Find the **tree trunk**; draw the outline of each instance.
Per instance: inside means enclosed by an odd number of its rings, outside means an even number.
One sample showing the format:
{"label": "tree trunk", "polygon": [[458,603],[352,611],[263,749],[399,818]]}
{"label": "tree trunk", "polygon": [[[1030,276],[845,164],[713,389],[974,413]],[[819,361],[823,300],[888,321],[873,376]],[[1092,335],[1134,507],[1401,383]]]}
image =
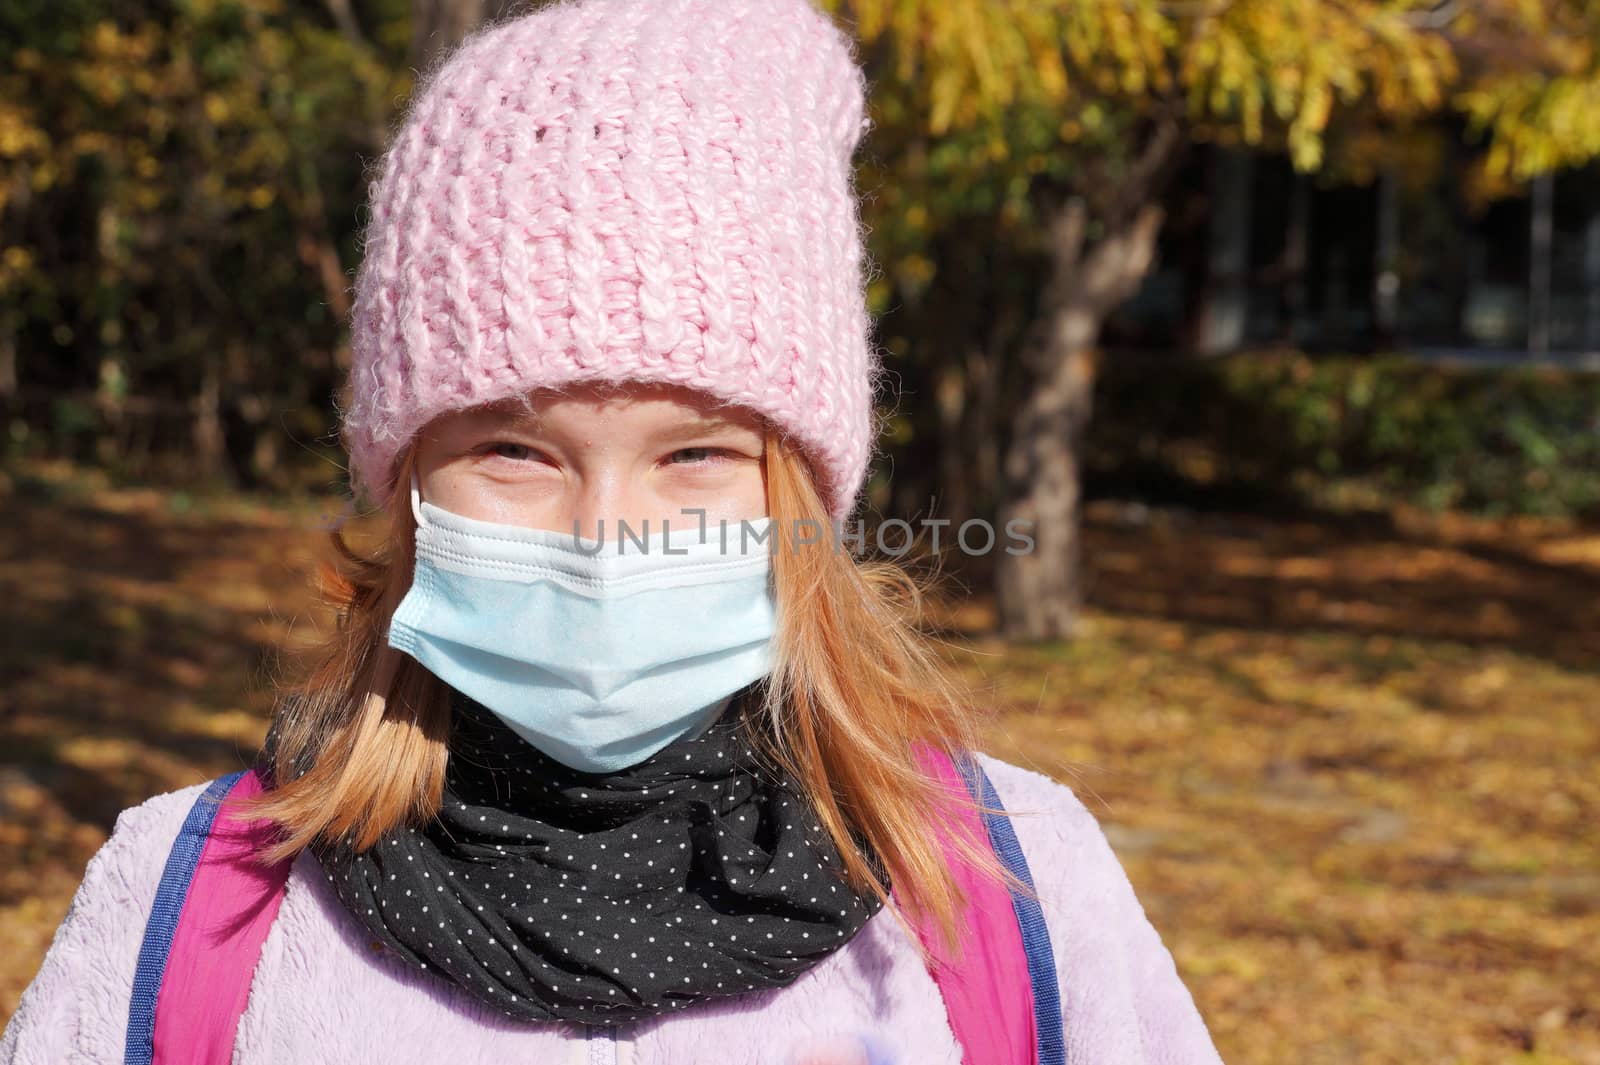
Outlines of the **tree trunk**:
{"label": "tree trunk", "polygon": [[1473,283],[1474,243],[1471,236],[1472,221],[1465,195],[1465,177],[1470,165],[1467,145],[1462,137],[1446,137],[1445,141],[1447,153],[1442,177],[1448,210],[1448,237],[1442,253],[1434,255],[1433,262],[1442,273],[1445,296],[1445,319],[1438,325],[1439,335],[1429,338],[1429,342],[1453,346],[1461,344],[1465,338],[1466,313]]}
{"label": "tree trunk", "polygon": [[1588,217],[1585,229],[1583,259],[1584,290],[1586,294],[1584,322],[1584,347],[1591,352],[1600,352],[1600,207],[1596,207]]}
{"label": "tree trunk", "polygon": [[[1023,357],[1031,382],[1018,414],[1004,472],[1016,495],[1000,510],[996,583],[1001,629],[1009,639],[1036,640],[1066,638],[1074,634],[1083,598],[1078,564],[1081,487],[1078,459],[1091,411],[1097,341],[1106,315],[1131,296],[1152,266],[1164,209],[1154,202],[1135,209],[1130,221],[1085,250],[1088,207],[1081,198],[1073,198],[1048,222],[1053,263],[1051,279],[1043,295],[1035,341],[1025,347]],[[1022,551],[1016,533],[1032,537],[1032,549],[1012,555],[1005,548]]]}
{"label": "tree trunk", "polygon": [[224,442],[221,421],[221,389],[220,374],[216,357],[208,354],[205,360],[200,390],[194,401],[193,443],[197,464],[207,477],[214,478],[222,472],[224,461]]}
{"label": "tree trunk", "polygon": [[1384,168],[1376,177],[1376,229],[1374,245],[1373,282],[1371,294],[1372,342],[1374,350],[1392,349],[1398,341],[1400,275],[1399,271],[1400,243],[1400,197],[1397,176],[1392,168]]}
{"label": "tree trunk", "polygon": [[449,51],[487,19],[499,18],[516,0],[414,0],[412,7],[413,29],[411,44],[412,66],[426,75],[441,55]]}
{"label": "tree trunk", "polygon": [[1554,176],[1550,172],[1535,176],[1532,182],[1530,213],[1530,265],[1528,286],[1527,349],[1535,356],[1547,354],[1551,346],[1552,263],[1554,200]]}
{"label": "tree trunk", "polygon": [[1015,301],[1001,301],[991,315],[988,333],[982,346],[968,348],[967,375],[972,391],[967,429],[968,453],[972,458],[969,476],[986,489],[973,509],[988,509],[995,501],[995,490],[1002,485],[1003,467],[998,423],[1007,419],[1002,409],[1002,373],[1007,361],[1006,355],[1014,346],[1014,338],[1023,324],[1026,312]]}
{"label": "tree trunk", "polygon": [[1080,306],[1061,310],[1056,317],[1058,354],[1045,376],[1037,377],[1020,411],[1006,469],[1012,480],[1027,484],[1025,493],[1002,508],[997,543],[1016,549],[1019,532],[1033,539],[1030,553],[999,556],[996,585],[1002,632],[1010,639],[1066,638],[1074,634],[1083,597],[1080,580],[1079,533],[1081,494],[1078,458],[1090,415],[1095,366],[1092,346],[1102,320],[1091,308]]}
{"label": "tree trunk", "polygon": [[1279,340],[1283,346],[1292,347],[1298,344],[1305,331],[1304,317],[1309,304],[1308,268],[1310,241],[1312,188],[1309,177],[1294,171],[1291,175],[1290,203],[1284,252],[1285,276],[1282,289]]}
{"label": "tree trunk", "polygon": [[16,334],[21,316],[8,309],[0,313],[0,410],[9,415],[16,406],[18,387]]}
{"label": "tree trunk", "polygon": [[1212,214],[1208,239],[1207,274],[1196,347],[1200,354],[1210,356],[1225,354],[1239,349],[1246,342],[1249,319],[1254,157],[1244,149],[1218,147],[1213,154],[1210,179]]}
{"label": "tree trunk", "polygon": [[953,445],[962,439],[962,427],[971,421],[968,399],[970,387],[973,383],[965,367],[953,363],[940,369],[935,379],[934,397],[939,421],[941,445],[938,450],[938,482],[940,490],[935,517],[951,521],[953,527],[958,527],[972,512],[970,464],[962,447]]}

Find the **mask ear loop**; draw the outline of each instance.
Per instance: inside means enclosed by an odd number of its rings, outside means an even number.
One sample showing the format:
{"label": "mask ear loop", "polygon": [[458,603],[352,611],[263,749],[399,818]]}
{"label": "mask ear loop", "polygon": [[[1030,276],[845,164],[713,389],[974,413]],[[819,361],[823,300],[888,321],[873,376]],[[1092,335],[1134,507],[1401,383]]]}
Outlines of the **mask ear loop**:
{"label": "mask ear loop", "polygon": [[413,467],[410,474],[410,497],[412,512],[417,525],[425,528],[427,524],[422,515],[420,509],[420,497],[419,484],[416,472]]}

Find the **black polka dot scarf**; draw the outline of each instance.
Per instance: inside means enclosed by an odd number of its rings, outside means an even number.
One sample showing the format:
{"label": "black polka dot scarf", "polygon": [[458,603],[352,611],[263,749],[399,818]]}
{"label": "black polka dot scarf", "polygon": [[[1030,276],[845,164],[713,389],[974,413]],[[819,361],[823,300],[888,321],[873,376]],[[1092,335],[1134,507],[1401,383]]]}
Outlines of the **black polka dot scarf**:
{"label": "black polka dot scarf", "polygon": [[[788,984],[849,941],[882,905],[873,893],[857,894],[844,882],[842,858],[796,786],[763,762],[746,735],[750,687],[735,696],[721,716],[697,736],[681,738],[641,764],[606,775],[573,771],[526,742],[485,707],[454,691],[454,726],[443,809],[427,828],[397,830],[365,853],[319,845],[315,850],[342,902],[374,935],[402,958],[453,981],[508,1015],[533,1021],[561,1020],[610,1026],[669,1013],[694,1003]],[[863,851],[880,875],[883,868],[869,848]]]}

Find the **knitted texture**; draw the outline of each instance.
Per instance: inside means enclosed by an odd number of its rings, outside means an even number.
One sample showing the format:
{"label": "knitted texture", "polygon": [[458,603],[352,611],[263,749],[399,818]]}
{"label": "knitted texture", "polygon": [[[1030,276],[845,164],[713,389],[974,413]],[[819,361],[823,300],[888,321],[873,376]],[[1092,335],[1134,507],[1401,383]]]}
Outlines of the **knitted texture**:
{"label": "knitted texture", "polygon": [[849,38],[807,0],[570,0],[479,29],[426,75],[373,181],[352,316],[352,372],[338,406],[354,491],[382,507],[396,490],[395,458],[434,416],[548,387],[596,380],[665,382],[691,387],[765,415],[807,454],[834,519],[851,513],[876,443],[873,395],[880,372],[863,291],[868,267],[852,179],[852,156],[867,128],[865,80]]}

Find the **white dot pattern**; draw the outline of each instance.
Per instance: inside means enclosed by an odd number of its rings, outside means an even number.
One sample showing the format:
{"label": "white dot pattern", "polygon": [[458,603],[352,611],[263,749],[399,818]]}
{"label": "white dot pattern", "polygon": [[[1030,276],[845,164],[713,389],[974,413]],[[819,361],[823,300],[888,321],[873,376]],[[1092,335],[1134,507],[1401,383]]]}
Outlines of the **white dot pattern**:
{"label": "white dot pattern", "polygon": [[399,957],[444,976],[511,1017],[616,1025],[671,1012],[698,1001],[786,985],[849,941],[882,906],[875,895],[855,893],[844,879],[842,859],[797,785],[764,761],[748,733],[758,719],[738,696],[701,735],[679,739],[639,765],[600,776],[573,770],[524,741],[486,708],[457,691],[443,808],[426,827],[396,830],[366,852],[318,845],[317,854],[344,905]]}

